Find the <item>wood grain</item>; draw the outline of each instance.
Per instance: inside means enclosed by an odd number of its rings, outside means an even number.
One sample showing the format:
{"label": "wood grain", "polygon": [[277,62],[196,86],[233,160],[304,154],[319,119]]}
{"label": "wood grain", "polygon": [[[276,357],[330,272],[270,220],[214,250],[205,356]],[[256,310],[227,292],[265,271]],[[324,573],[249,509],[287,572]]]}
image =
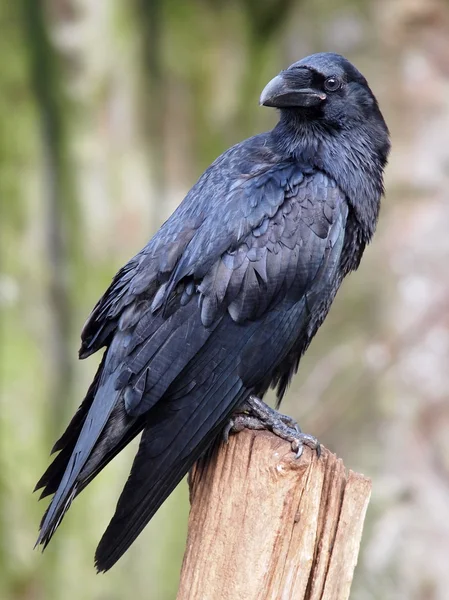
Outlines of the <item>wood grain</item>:
{"label": "wood grain", "polygon": [[177,600],[302,600],[344,600],[348,598],[359,549],[365,515],[372,484],[364,476],[346,471],[341,460],[324,448],[320,458],[307,447],[300,459],[296,459],[288,443],[268,432],[246,430],[231,437],[228,444],[222,444],[206,459],[200,460],[190,474],[191,509],[189,519],[188,537]]}

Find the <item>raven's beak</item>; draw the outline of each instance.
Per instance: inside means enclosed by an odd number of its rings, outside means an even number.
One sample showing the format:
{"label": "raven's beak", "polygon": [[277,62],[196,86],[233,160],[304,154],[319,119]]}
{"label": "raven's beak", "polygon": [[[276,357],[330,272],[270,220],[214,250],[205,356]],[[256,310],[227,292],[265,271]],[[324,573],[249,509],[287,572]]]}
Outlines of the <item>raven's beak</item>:
{"label": "raven's beak", "polygon": [[260,99],[260,105],[279,108],[298,107],[311,107],[319,104],[326,99],[326,93],[310,88],[304,88],[296,87],[293,81],[286,80],[281,73],[270,81],[263,90]]}

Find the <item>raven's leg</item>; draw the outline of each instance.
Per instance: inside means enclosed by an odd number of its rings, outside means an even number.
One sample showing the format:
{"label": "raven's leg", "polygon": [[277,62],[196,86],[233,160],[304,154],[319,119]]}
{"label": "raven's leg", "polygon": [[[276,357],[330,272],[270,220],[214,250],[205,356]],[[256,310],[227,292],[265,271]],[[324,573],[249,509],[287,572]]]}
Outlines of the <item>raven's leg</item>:
{"label": "raven's leg", "polygon": [[319,457],[321,450],[320,444],[314,436],[302,433],[297,423],[292,418],[282,414],[270,407],[261,400],[255,396],[251,395],[247,401],[232,416],[224,430],[223,435],[226,442],[230,433],[236,433],[246,428],[255,430],[266,429],[271,431],[276,435],[288,441],[292,444],[292,448],[296,453],[297,457],[301,456],[304,444],[315,450]]}

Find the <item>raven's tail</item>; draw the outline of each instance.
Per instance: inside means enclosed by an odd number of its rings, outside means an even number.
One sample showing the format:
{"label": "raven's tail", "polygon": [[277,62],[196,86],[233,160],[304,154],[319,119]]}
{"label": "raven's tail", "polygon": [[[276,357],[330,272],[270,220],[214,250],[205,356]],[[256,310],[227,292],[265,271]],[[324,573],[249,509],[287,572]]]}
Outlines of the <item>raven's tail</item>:
{"label": "raven's tail", "polygon": [[[98,374],[85,401],[66,432],[56,446],[61,452],[39,482],[38,487],[44,487],[43,495],[55,494],[42,522],[38,543],[47,545],[73,499],[114,456],[136,435],[144,428],[140,447],[127,483],[119,500],[116,512],[97,549],[96,558],[97,568],[102,571],[109,569],[121,556],[139,534],[160,506],[195,462],[214,440],[234,408],[243,402],[252,391],[252,384],[244,383],[239,373],[243,350],[261,324],[255,322],[243,329],[229,318],[224,320],[214,329],[202,330],[186,348],[182,357],[177,349],[174,355],[166,329],[171,325],[178,327],[178,321],[160,329],[153,345],[159,350],[145,364],[149,374],[145,379],[146,385],[151,376],[155,381],[149,390],[145,389],[141,400],[142,410],[128,411],[126,405],[126,389],[120,377],[123,364],[121,350],[124,346],[118,332],[114,337]],[[189,333],[191,321],[180,323]]]}
{"label": "raven's tail", "polygon": [[130,546],[165,500],[198,459],[216,439],[233,408],[242,403],[249,393],[238,376],[225,375],[206,390],[206,384],[178,399],[165,398],[149,412],[137,455],[136,455],[130,475],[118,502],[115,514],[102,538],[96,551],[95,562],[98,571],[108,571]]}
{"label": "raven's tail", "polygon": [[55,494],[40,524],[40,531],[36,545],[41,544],[46,547],[63,518],[75,496],[91,481],[112,458],[142,430],[145,421],[140,417],[130,417],[125,411],[123,401],[120,401],[120,393],[114,387],[115,375],[109,366],[106,354],[83,402],[61,438],[56,443],[51,452],[60,451],[37,484],[35,490],[42,488],[41,498]]}

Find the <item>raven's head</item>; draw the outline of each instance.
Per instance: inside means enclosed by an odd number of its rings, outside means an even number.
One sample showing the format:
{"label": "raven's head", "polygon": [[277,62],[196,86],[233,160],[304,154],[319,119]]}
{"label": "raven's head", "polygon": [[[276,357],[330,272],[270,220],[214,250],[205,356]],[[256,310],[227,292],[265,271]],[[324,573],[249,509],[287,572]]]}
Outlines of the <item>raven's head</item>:
{"label": "raven's head", "polygon": [[280,108],[281,119],[272,132],[278,150],[328,173],[347,195],[357,214],[360,221],[364,223],[368,239],[372,235],[377,217],[380,197],[383,190],[383,172],[390,148],[389,133],[376,99],[362,74],[344,57],[331,53],[320,53],[305,58],[293,64],[269,82],[261,94],[260,103],[265,106]]}
{"label": "raven's head", "polygon": [[337,128],[347,128],[370,119],[380,120],[387,130],[375,98],[362,74],[343,56],[332,53],[319,53],[305,58],[295,63],[282,72],[267,84],[260,97],[260,105],[278,108],[299,120],[320,122],[325,126]]}

